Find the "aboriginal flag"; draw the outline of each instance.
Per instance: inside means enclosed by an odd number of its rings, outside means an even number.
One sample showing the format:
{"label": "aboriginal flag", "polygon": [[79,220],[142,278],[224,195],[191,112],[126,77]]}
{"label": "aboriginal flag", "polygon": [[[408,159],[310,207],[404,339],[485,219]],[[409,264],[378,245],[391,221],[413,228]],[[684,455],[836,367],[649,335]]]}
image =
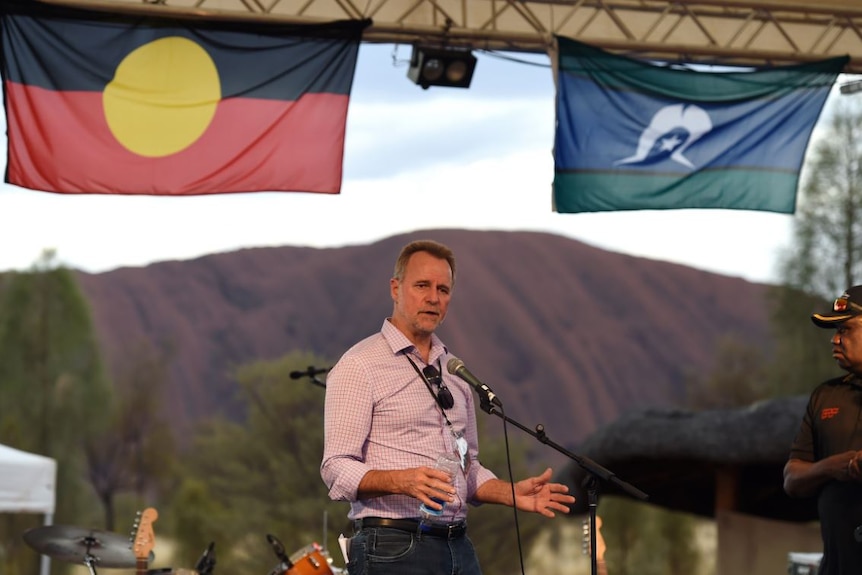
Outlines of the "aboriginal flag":
{"label": "aboriginal flag", "polygon": [[369,21],[350,21],[324,25],[292,26],[145,17],[56,7],[23,0],[11,0],[2,9],[2,75],[8,131],[7,183],[38,190],[64,193],[186,195],[264,191],[297,191],[335,194],[340,192],[346,117],[361,35]]}

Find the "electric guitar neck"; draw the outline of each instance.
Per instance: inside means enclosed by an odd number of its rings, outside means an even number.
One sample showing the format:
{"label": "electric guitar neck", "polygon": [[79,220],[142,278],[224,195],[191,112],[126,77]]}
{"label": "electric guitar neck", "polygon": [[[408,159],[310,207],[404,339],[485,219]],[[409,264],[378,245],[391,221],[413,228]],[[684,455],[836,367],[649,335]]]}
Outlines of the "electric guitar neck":
{"label": "electric guitar neck", "polygon": [[153,508],[146,508],[140,515],[135,524],[135,533],[132,545],[133,550],[136,561],[136,575],[147,575],[148,565],[150,554],[154,547],[155,543],[154,531],[152,525],[158,517],[158,512]]}

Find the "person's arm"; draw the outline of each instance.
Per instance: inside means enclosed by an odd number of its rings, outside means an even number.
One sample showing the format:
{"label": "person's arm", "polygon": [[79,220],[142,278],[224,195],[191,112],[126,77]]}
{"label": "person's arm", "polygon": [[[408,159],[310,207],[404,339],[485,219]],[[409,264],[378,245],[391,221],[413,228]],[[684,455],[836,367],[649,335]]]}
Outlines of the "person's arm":
{"label": "person's arm", "polygon": [[860,470],[857,459],[857,452],[851,450],[831,456],[815,462],[811,462],[796,458],[789,459],[784,468],[784,490],[790,497],[805,497],[814,495],[826,483],[831,480],[846,481],[853,479],[859,480]]}
{"label": "person's arm", "polygon": [[329,491],[330,499],[337,501],[355,501],[357,497],[357,487],[370,468],[364,461],[363,455],[366,441],[370,432],[373,409],[373,396],[369,379],[363,366],[349,356],[345,356],[330,370],[327,379],[324,413],[324,451],[320,468],[321,476]]}
{"label": "person's arm", "polygon": [[[569,513],[569,506],[575,502],[575,498],[568,494],[568,487],[562,484],[549,482],[553,471],[549,467],[542,475],[525,479],[514,484],[515,497],[518,510],[538,513],[548,517],[555,517],[555,511],[563,513]],[[502,504],[512,506],[512,484],[496,478],[484,482],[477,488],[474,498],[477,502]]]}

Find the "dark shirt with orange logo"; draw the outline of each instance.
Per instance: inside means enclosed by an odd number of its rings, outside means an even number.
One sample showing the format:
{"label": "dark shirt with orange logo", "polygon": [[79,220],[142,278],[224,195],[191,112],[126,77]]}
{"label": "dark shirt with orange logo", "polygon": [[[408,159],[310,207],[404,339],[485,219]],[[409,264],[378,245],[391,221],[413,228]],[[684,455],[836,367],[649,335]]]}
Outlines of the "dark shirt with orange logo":
{"label": "dark shirt with orange logo", "polygon": [[[851,450],[862,450],[862,380],[851,375],[831,379],[817,387],[812,393],[799,431],[792,445],[790,457],[805,461],[814,462],[829,456]],[[862,575],[862,543],[855,541],[854,530],[862,524],[862,483],[833,480],[825,484],[818,495],[818,509],[824,546],[824,552],[818,575]]]}

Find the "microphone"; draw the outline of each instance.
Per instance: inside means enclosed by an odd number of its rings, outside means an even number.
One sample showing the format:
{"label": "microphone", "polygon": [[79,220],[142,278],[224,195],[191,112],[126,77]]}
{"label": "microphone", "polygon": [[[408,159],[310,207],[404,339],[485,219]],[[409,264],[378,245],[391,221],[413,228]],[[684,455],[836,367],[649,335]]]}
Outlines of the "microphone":
{"label": "microphone", "polygon": [[480,396],[481,400],[502,407],[501,401],[492,390],[469,371],[462,360],[456,357],[452,357],[447,363],[447,369],[449,373],[460,378],[472,386]]}
{"label": "microphone", "polygon": [[289,570],[293,568],[293,564],[287,556],[283,544],[274,536],[267,533],[266,538],[272,548],[274,553],[281,563],[285,570]]}
{"label": "microphone", "polygon": [[304,377],[314,377],[320,374],[326,373],[328,370],[328,368],[315,368],[314,366],[310,366],[304,371],[292,371],[289,375],[291,379],[298,379]]}
{"label": "microphone", "polygon": [[215,567],[216,561],[214,551],[214,542],[211,542],[207,548],[203,553],[195,566],[194,571],[200,575],[210,575]]}

